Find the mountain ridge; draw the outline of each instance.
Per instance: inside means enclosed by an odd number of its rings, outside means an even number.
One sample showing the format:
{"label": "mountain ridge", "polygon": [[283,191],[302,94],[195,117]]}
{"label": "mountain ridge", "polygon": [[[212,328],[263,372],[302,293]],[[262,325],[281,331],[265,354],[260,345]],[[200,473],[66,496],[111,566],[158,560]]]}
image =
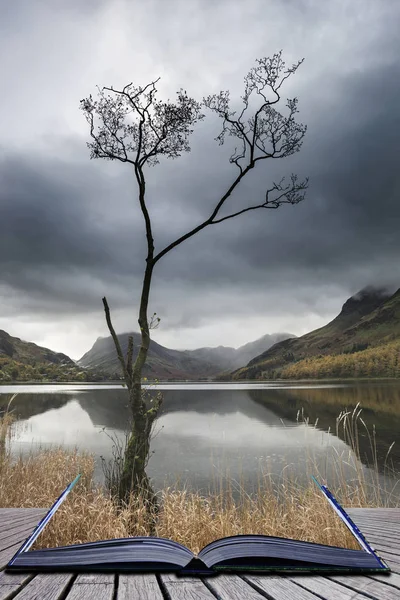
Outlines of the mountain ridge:
{"label": "mountain ridge", "polygon": [[[147,359],[143,371],[143,376],[153,378],[173,378],[182,379],[211,378],[242,365],[249,354],[256,355],[260,347],[268,348],[278,341],[293,334],[280,333],[276,334],[267,334],[258,339],[242,346],[237,349],[221,345],[217,347],[204,347],[193,350],[176,350],[167,348],[151,339]],[[81,357],[77,362],[81,367],[100,369],[109,374],[113,373],[121,375],[121,370],[112,338],[108,336],[97,339],[92,348]],[[124,356],[126,356],[129,336],[133,334],[134,348],[133,360],[135,359],[140,343],[140,336],[138,332],[118,334],[118,336]]]}
{"label": "mountain ridge", "polygon": [[348,299],[343,305],[339,315],[326,325],[297,338],[279,342],[264,352],[250,360],[247,365],[230,373],[232,379],[243,379],[275,376],[276,372],[300,361],[342,354],[350,354],[389,343],[400,338],[400,288],[393,294],[381,288],[375,288],[368,286]]}

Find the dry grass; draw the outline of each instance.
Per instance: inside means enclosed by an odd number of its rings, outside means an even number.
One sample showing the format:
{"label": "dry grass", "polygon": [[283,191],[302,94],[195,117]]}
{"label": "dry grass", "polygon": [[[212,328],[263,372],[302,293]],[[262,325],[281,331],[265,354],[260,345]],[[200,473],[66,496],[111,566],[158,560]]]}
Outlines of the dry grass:
{"label": "dry grass", "polygon": [[[166,488],[160,492],[160,510],[157,516],[156,535],[176,540],[196,552],[211,541],[226,536],[247,533],[281,536],[350,548],[358,548],[358,544],[313,483],[306,487],[298,485],[294,476],[289,476],[289,468],[276,485],[268,473],[261,473],[257,495],[250,497],[240,485],[240,499],[234,502],[232,488],[221,489],[205,497],[185,489]],[[132,498],[130,504],[121,511],[107,489],[94,485],[94,457],[88,454],[56,448],[49,450],[32,451],[26,456],[12,460],[6,442],[12,418],[9,412],[0,417],[0,507],[49,507],[79,471],[82,477],[36,543],[34,548],[49,547],[139,535],[149,535],[150,529],[148,514],[142,500]],[[351,486],[344,478],[343,464],[348,460],[342,456],[337,456],[338,483],[332,486],[332,491],[344,506],[384,506],[386,497],[378,486],[373,495],[367,492],[367,484],[362,470],[356,470]],[[355,449],[357,431],[352,423],[357,414],[345,413],[338,418],[339,425],[347,427],[348,436],[352,436]],[[317,468],[310,455],[309,470],[318,476]]]}

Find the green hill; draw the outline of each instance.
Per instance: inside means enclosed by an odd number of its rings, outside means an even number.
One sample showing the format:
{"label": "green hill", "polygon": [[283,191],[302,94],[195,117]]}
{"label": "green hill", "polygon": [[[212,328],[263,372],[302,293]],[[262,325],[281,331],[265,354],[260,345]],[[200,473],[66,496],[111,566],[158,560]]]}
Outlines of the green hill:
{"label": "green hill", "polygon": [[[332,321],[325,326],[298,338],[286,340],[275,345],[265,352],[251,360],[246,366],[236,370],[230,375],[232,379],[253,379],[285,377],[350,377],[365,376],[376,377],[399,376],[397,367],[398,355],[396,341],[400,342],[400,289],[393,295],[368,287],[349,299],[343,306],[341,313]],[[358,368],[363,360],[364,368]],[[383,368],[389,362],[392,367]]]}
{"label": "green hill", "polygon": [[102,379],[102,376],[82,369],[68,356],[20,339],[12,336],[3,330],[0,330],[0,382],[27,381],[90,381]]}

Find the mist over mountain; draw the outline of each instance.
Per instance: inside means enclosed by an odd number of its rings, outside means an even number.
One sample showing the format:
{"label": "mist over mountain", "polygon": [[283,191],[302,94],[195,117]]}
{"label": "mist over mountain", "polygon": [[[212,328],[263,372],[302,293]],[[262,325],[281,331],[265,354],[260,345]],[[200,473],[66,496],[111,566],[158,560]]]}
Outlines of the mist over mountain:
{"label": "mist over mountain", "polygon": [[[329,356],[345,355],[349,356],[358,352],[379,347],[379,352],[383,352],[385,346],[400,340],[400,288],[393,294],[387,289],[368,286],[351,297],[345,302],[339,315],[324,327],[315,330],[295,339],[288,339],[278,343],[249,361],[247,365],[231,373],[231,379],[241,379],[267,377],[271,376],[278,371],[307,359]],[[396,349],[391,347],[390,351],[396,357]],[[395,364],[392,371],[397,373]]]}

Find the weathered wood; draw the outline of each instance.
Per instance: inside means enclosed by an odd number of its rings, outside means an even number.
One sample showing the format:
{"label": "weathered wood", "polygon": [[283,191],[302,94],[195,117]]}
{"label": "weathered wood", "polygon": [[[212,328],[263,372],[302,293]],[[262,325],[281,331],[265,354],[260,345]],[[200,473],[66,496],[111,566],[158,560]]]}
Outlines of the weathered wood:
{"label": "weathered wood", "polygon": [[385,530],[380,532],[372,531],[366,528],[364,528],[361,530],[367,540],[374,548],[379,547],[380,543],[387,545],[395,549],[400,547],[400,543],[399,538],[392,536]]}
{"label": "weathered wood", "polygon": [[380,507],[373,508],[360,508],[357,507],[353,508],[345,508],[346,512],[353,518],[353,516],[356,517],[359,515],[370,515],[380,517],[389,517],[389,520],[396,519],[400,519],[400,508],[378,508]]}
{"label": "weathered wood", "polygon": [[49,509],[39,508],[19,508],[15,509],[9,508],[0,508],[0,522],[7,521],[14,521],[23,520],[29,517],[33,518],[35,517],[39,519],[47,513]]}
{"label": "weathered wood", "polygon": [[[400,575],[395,573],[390,573],[389,575],[377,574],[370,575],[371,578],[385,583],[400,589]],[[399,592],[399,596],[400,598],[400,594]]]}
{"label": "weathered wood", "polygon": [[370,597],[375,598],[378,600],[399,600],[399,590],[396,588],[379,581],[377,581],[371,578],[360,576],[352,576],[336,576],[329,578],[339,583],[348,588],[357,592],[363,592]]}
{"label": "weathered wood", "polygon": [[8,598],[13,597],[20,588],[35,576],[31,574],[15,574],[11,575],[1,572],[0,575],[0,600],[4,600]]}
{"label": "weathered wood", "polygon": [[321,576],[297,576],[289,578],[303,588],[314,593],[325,600],[365,600],[366,596],[362,593],[354,593],[354,591],[341,585],[339,582],[333,581]]}
{"label": "weathered wood", "polygon": [[36,507],[27,507],[25,508],[0,508],[0,519],[4,515],[9,515],[14,516],[38,514],[38,513],[43,512],[46,514],[50,508],[42,507],[44,508]]}
{"label": "weathered wood", "polygon": [[12,598],[14,598],[20,587],[19,585],[15,585],[13,586],[10,585],[6,586],[0,586],[0,600],[9,600]]}
{"label": "weathered wood", "polygon": [[392,554],[387,553],[383,550],[379,549],[380,550],[377,550],[378,554],[384,561],[388,563],[389,567],[391,567],[391,568],[396,565],[398,567],[400,567],[400,558]]}
{"label": "weathered wood", "polygon": [[167,591],[169,600],[215,600],[215,595],[209,590],[201,579],[194,577],[177,577],[173,575],[163,574],[160,577],[162,585]]}
{"label": "weathered wood", "polygon": [[378,526],[390,526],[394,525],[398,527],[399,525],[399,518],[393,515],[392,519],[387,518],[383,519],[384,518],[380,518],[376,515],[359,514],[354,516],[354,521],[361,523],[374,524]]}
{"label": "weathered wood", "polygon": [[387,544],[393,545],[395,547],[400,545],[400,533],[398,537],[396,534],[392,533],[387,530],[374,530],[364,527],[361,530],[368,542],[373,543],[379,543],[379,541],[383,541]]}
{"label": "weathered wood", "polygon": [[4,571],[0,571],[0,585],[21,585],[25,583],[34,576],[34,574],[18,573],[7,573]]}
{"label": "weathered wood", "polygon": [[46,513],[42,513],[34,514],[28,514],[24,515],[20,514],[19,516],[14,518],[10,518],[6,515],[0,515],[1,530],[4,531],[17,526],[28,523],[32,523],[32,529],[38,524],[41,519]]}
{"label": "weathered wood", "polygon": [[73,583],[66,600],[112,600],[114,594],[115,578],[115,574],[80,574]]}
{"label": "weathered wood", "polygon": [[4,569],[8,563],[20,547],[21,546],[21,542],[19,542],[7,548],[0,550],[0,570]]}
{"label": "weathered wood", "polygon": [[391,545],[387,545],[383,543],[379,542],[380,543],[373,546],[378,553],[379,554],[380,549],[381,549],[389,554],[393,554],[394,556],[398,556],[400,559],[400,546],[399,548],[395,548]]}
{"label": "weathered wood", "polygon": [[0,531],[0,549],[8,546],[12,541],[9,544],[9,540],[17,540],[22,538],[27,539],[33,531],[35,527],[29,520],[26,524],[22,523],[14,526],[8,529],[3,532]]}
{"label": "weathered wood", "polygon": [[18,593],[15,597],[15,600],[63,600],[65,591],[74,575],[66,573],[60,574],[51,574],[38,574],[24,587]]}
{"label": "weathered wood", "polygon": [[231,575],[219,575],[215,577],[206,578],[204,581],[207,586],[215,595],[220,600],[261,600],[262,596],[242,578],[233,574]]}
{"label": "weathered wood", "polygon": [[370,529],[379,531],[384,530],[393,534],[397,535],[398,532],[400,532],[400,523],[392,522],[391,523],[385,522],[379,522],[373,519],[374,518],[368,519],[365,517],[353,520],[357,523],[361,531],[363,527]]}
{"label": "weathered wood", "polygon": [[160,588],[156,575],[152,574],[124,574],[119,576],[118,589],[116,600],[164,600],[164,596]]}
{"label": "weathered wood", "polygon": [[257,590],[261,590],[270,600],[316,600],[317,596],[313,593],[297,585],[296,583],[285,577],[279,577],[266,575],[252,576],[254,575],[248,576],[247,575],[242,578]]}
{"label": "weathered wood", "polygon": [[74,580],[74,585],[89,584],[96,584],[100,583],[105,584],[114,584],[115,580],[115,575],[112,573],[81,573],[77,575],[75,582]]}

